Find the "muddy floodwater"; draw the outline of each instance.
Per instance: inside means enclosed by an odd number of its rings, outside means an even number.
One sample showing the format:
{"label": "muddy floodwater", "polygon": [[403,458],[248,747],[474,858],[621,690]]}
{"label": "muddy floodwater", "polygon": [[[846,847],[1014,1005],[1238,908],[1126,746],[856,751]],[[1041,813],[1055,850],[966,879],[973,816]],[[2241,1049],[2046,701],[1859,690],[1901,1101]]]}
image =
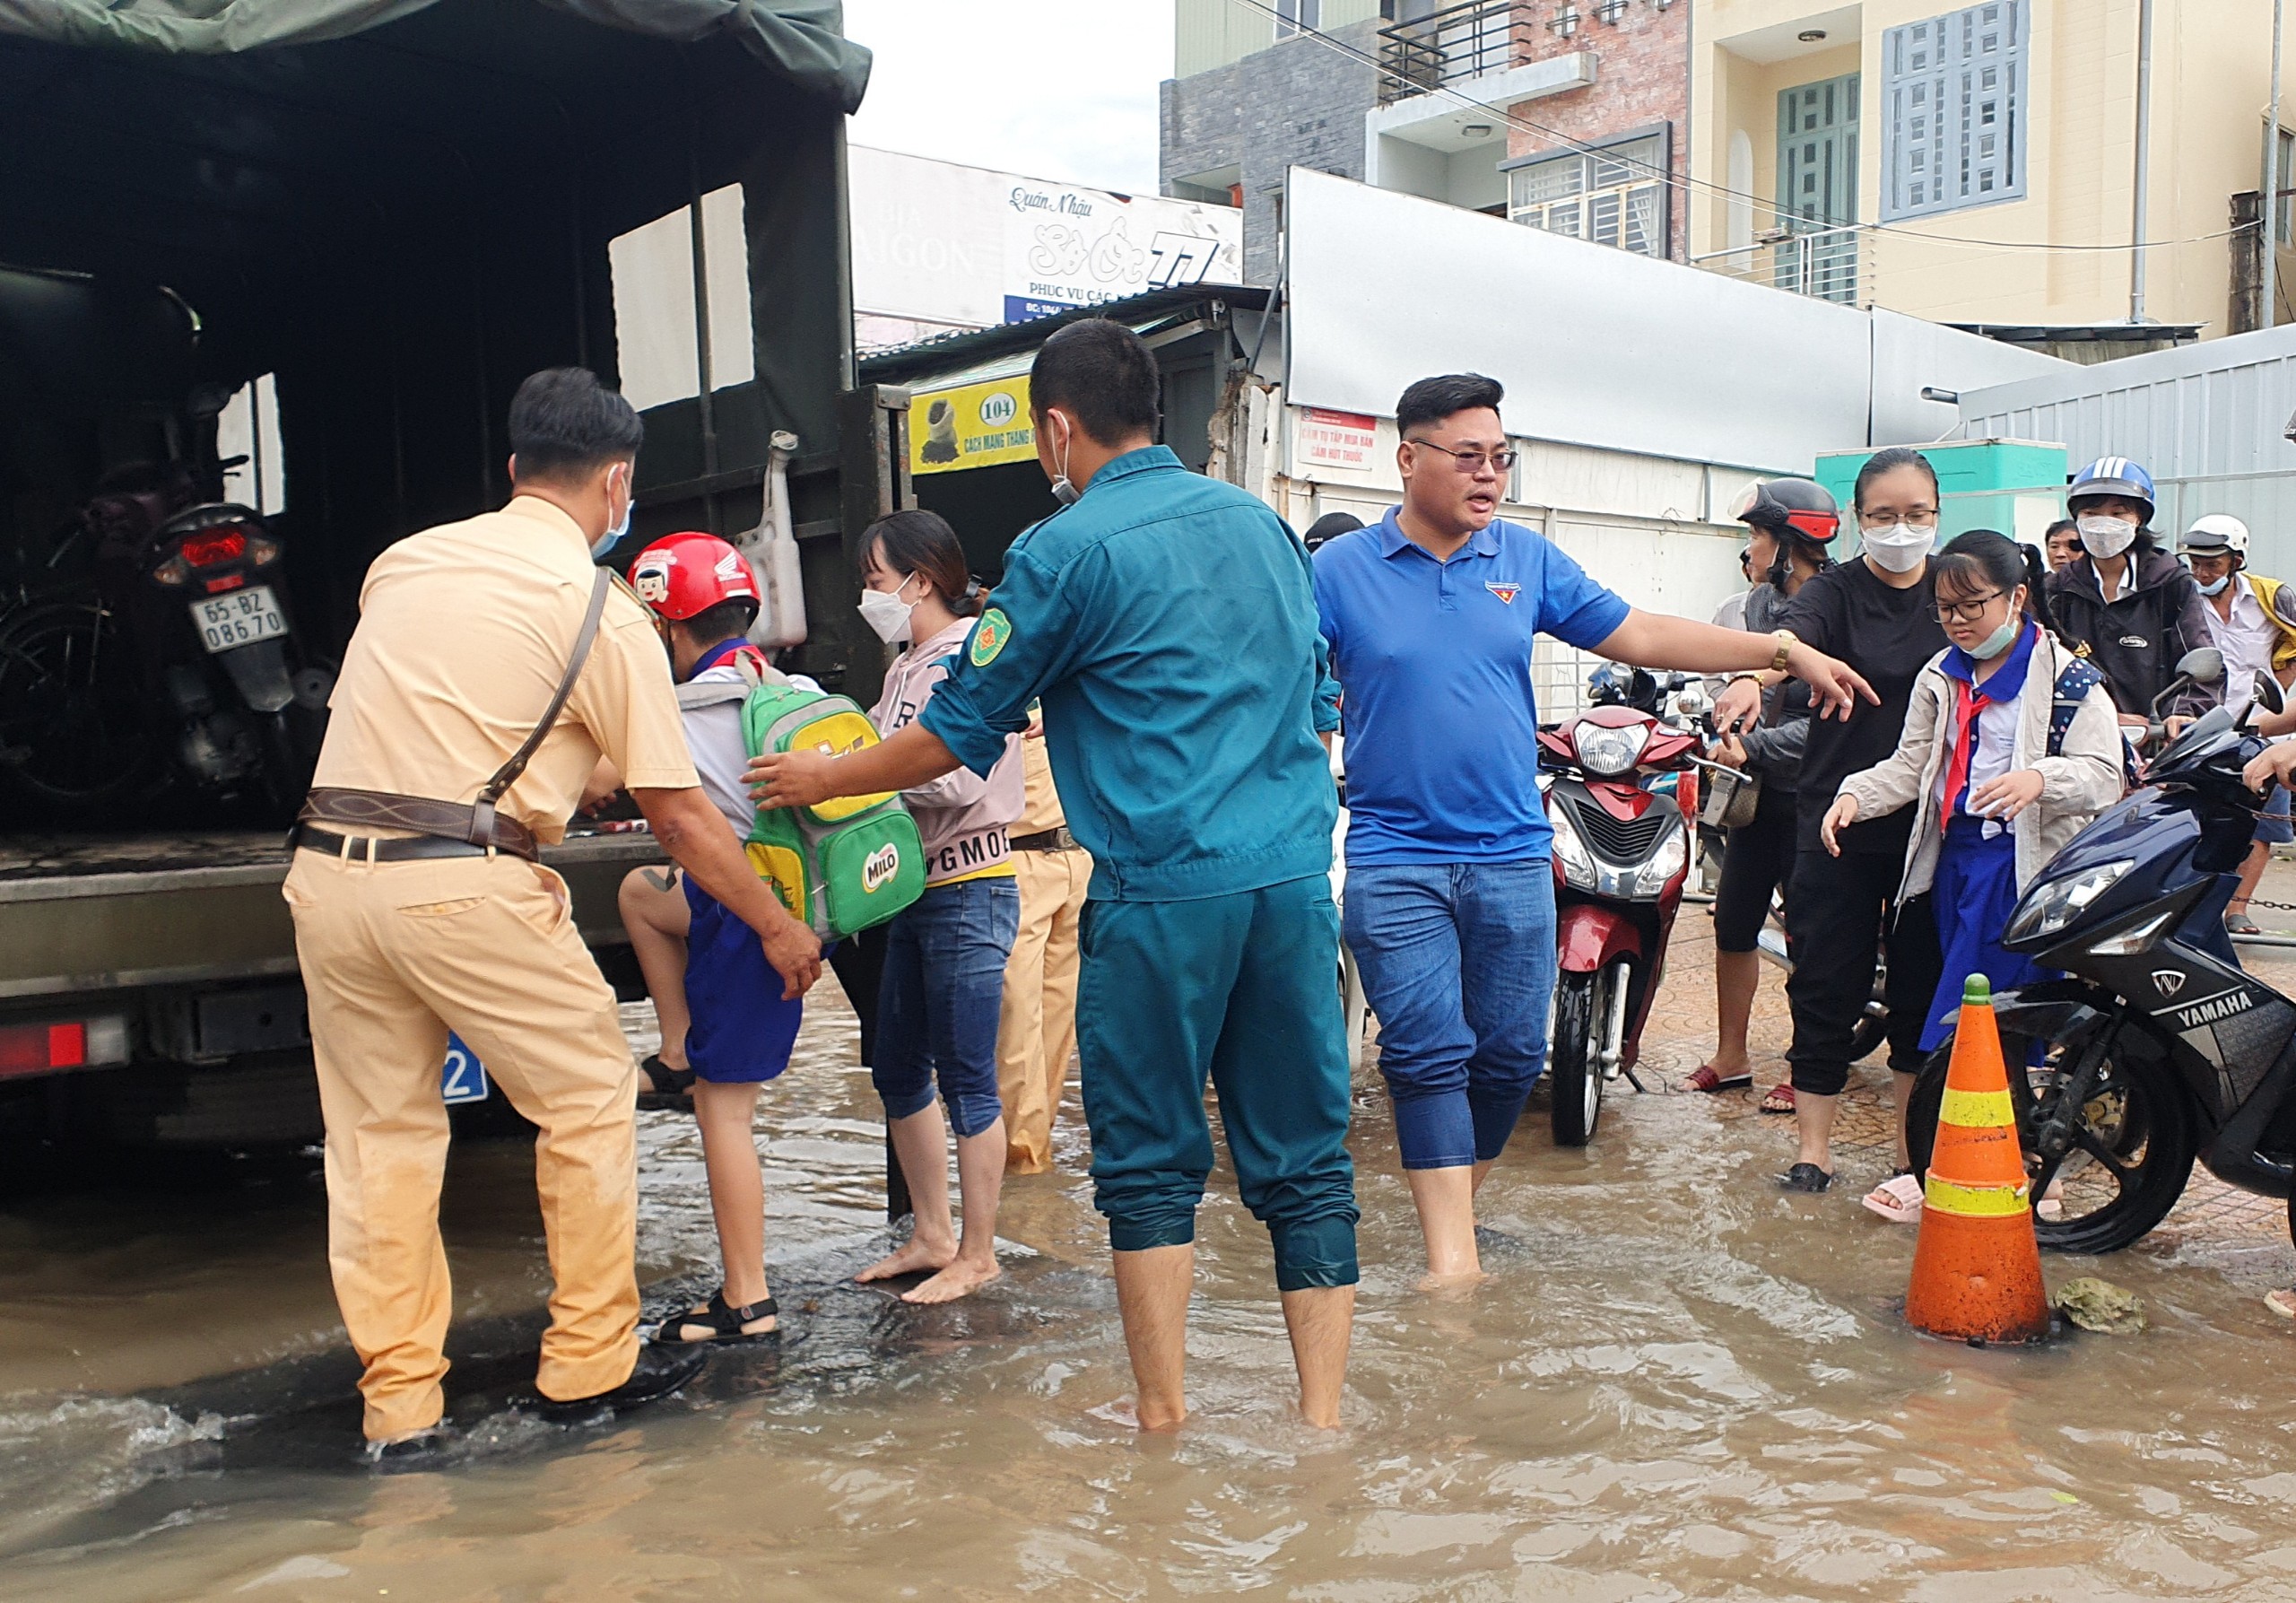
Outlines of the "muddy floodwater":
{"label": "muddy floodwater", "polygon": [[[1299,1425],[1265,1241],[1222,1173],[1202,1215],[1187,1429],[1144,1442],[1121,1422],[1129,1380],[1072,1096],[1056,1175],[1009,1183],[1005,1279],[964,1304],[914,1311],[848,1277],[883,1246],[882,1128],[846,1013],[826,981],[793,1071],[763,1099],[771,1268],[788,1336],[780,1347],[727,1352],[688,1396],[587,1433],[542,1426],[516,1409],[545,1286],[528,1153],[514,1142],[458,1147],[444,1208],[459,1299],[450,1392],[472,1433],[446,1472],[375,1477],[351,1462],[357,1416],[322,1262],[323,1205],[312,1159],[163,1168],[10,1202],[0,1212],[0,1596],[11,1599],[932,1599],[1264,1597],[1373,1603],[1421,1599],[1903,1599],[1948,1603],[2152,1599],[2296,1599],[2296,1336],[2257,1297],[2296,1268],[2273,1211],[2196,1196],[2149,1241],[2108,1261],[2050,1260],[2051,1282],[2100,1272],[2146,1299],[2151,1329],[2023,1352],[1974,1350],[1910,1336],[1897,1319],[1914,1236],[1857,1207],[1887,1161],[1873,1143],[1847,1148],[1834,1194],[1787,1199],[1768,1180],[1789,1158],[1782,1123],[1683,1093],[1623,1097],[1585,1152],[1556,1151],[1536,1109],[1484,1193],[1489,1283],[1468,1294],[1427,1296],[1383,1096],[1358,1083],[1363,1283],[1344,1430],[1323,1435]],[[698,1145],[689,1120],[645,1114],[640,1256],[650,1314],[715,1283]],[[1649,1051],[1657,1079],[1694,1067],[1708,992],[1704,919],[1692,910]],[[1783,1042],[1771,998],[1756,1040]]]}

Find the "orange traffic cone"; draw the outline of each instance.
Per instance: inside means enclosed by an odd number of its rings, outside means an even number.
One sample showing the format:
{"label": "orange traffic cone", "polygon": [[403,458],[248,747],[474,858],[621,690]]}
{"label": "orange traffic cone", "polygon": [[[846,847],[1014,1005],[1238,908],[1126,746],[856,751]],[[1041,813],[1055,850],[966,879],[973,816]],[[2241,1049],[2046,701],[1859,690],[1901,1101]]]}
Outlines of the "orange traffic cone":
{"label": "orange traffic cone", "polygon": [[1906,1311],[1909,1323],[1925,1332],[1953,1339],[1988,1342],[2028,1342],[2048,1335],[2050,1318],[2030,1209],[2029,1189],[1987,981],[1980,973],[1967,978],[1926,1187]]}

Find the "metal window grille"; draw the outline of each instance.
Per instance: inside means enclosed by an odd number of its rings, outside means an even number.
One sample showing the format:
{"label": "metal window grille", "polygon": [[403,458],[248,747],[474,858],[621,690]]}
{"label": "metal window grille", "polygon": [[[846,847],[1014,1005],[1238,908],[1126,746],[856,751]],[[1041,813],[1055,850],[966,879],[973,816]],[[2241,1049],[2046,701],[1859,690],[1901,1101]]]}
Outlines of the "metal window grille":
{"label": "metal window grille", "polygon": [[1509,220],[1524,225],[1656,257],[1665,255],[1665,140],[1661,135],[1587,153],[1567,152],[1514,170],[1510,174]]}
{"label": "metal window grille", "polygon": [[1893,221],[2022,196],[2024,190],[2027,0],[1990,0],[1953,13],[1885,30],[1883,40],[1883,221]]}

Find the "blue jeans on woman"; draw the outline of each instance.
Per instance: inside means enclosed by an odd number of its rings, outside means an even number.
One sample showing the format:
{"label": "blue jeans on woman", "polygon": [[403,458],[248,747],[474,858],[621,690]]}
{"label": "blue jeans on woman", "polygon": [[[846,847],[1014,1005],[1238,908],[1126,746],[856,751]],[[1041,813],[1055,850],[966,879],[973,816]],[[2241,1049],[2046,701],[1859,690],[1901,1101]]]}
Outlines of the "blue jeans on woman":
{"label": "blue jeans on woman", "polygon": [[1541,858],[1505,863],[1350,865],[1344,889],[1344,935],[1359,967],[1369,1005],[1379,1022],[1380,1067],[1390,1090],[1402,1161],[1405,1169],[1458,1167],[1498,1157],[1544,1067],[1547,1017],[1556,978],[1556,918],[1551,863]]}
{"label": "blue jeans on woman", "polygon": [[1019,894],[1010,875],[928,887],[918,902],[890,922],[878,1001],[879,1015],[872,1077],[891,1120],[909,1118],[930,1105],[937,1084],[953,1133],[964,1138],[984,1132],[1002,1115],[997,1086],[996,1050],[1004,970],[1019,924]]}

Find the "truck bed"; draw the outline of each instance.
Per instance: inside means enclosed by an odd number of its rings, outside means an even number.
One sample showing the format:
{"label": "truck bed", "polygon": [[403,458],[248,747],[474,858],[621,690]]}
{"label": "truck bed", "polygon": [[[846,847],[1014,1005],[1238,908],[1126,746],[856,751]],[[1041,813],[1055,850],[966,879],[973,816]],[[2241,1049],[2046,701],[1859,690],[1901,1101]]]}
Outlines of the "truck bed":
{"label": "truck bed", "polygon": [[[291,922],[279,892],[289,855],[278,831],[0,836],[0,999],[291,974],[296,971]],[[578,926],[592,946],[625,944],[614,902],[616,887],[630,867],[665,860],[652,836],[641,832],[571,836],[542,854],[570,883]]]}

